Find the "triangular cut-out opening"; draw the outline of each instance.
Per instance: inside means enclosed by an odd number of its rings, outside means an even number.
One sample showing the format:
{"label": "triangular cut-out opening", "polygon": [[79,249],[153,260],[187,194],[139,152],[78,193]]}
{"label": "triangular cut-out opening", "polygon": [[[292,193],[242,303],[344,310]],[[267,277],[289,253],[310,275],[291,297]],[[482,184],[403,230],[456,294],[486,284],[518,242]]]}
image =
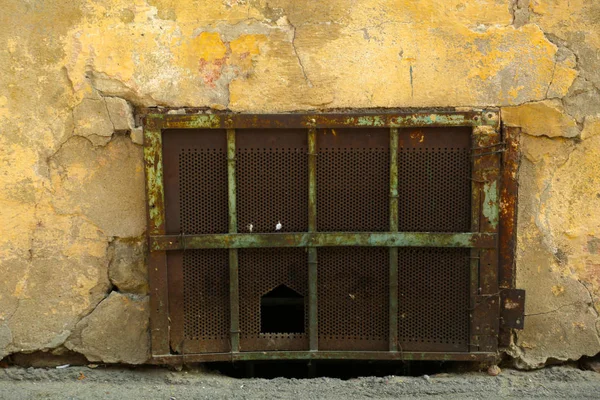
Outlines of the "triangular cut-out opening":
{"label": "triangular cut-out opening", "polygon": [[261,333],[304,333],[305,329],[304,301],[304,297],[295,291],[285,285],[280,285],[261,297]]}

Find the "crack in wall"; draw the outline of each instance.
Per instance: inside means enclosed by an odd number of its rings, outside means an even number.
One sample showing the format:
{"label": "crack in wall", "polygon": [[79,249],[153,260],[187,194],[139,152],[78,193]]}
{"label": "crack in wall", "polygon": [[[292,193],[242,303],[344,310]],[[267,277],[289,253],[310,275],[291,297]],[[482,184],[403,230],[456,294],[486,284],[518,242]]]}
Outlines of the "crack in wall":
{"label": "crack in wall", "polygon": [[314,87],[311,81],[308,77],[303,63],[295,43],[297,30],[296,26],[288,19],[287,20],[288,24],[292,27],[292,31],[293,33],[291,41],[291,44],[300,67],[304,78],[310,88]]}
{"label": "crack in wall", "polygon": [[589,304],[584,302],[578,301],[570,303],[569,303],[558,307],[555,309],[547,311],[535,313],[524,314],[525,317],[535,316],[544,315],[555,313],[559,311],[564,308],[575,306],[578,305],[587,304]]}
{"label": "crack in wall", "polygon": [[[99,279],[96,285],[89,290],[99,295],[88,298],[93,303],[89,307],[72,321],[72,326],[65,329],[51,337],[49,341],[39,345],[36,351],[45,351],[55,349],[64,345],[71,335],[79,322],[93,313],[104,300],[113,292],[115,288],[108,276],[108,259],[105,270],[106,280]],[[62,150],[66,144],[77,138],[85,140],[91,144],[93,148],[104,147],[121,135],[116,131],[116,127],[106,100],[106,96],[101,95],[101,99],[86,99],[90,101],[102,101],[107,119],[112,127],[112,134],[108,137],[93,134],[87,135],[76,135],[76,121],[74,108],[70,108],[70,116],[73,122],[69,135],[57,145],[55,149],[43,159],[49,172],[53,168],[52,163]],[[37,234],[42,226],[42,220],[39,215],[39,208],[43,198],[48,197],[43,194],[36,196],[33,213],[36,224],[32,231],[25,260],[29,270],[36,256]],[[9,324],[28,298],[17,297],[14,309],[1,320],[10,334],[10,341],[1,349],[7,352],[7,356],[23,351],[16,341],[20,339],[12,334]],[[89,219],[80,213],[61,213],[48,202],[49,211],[56,215],[81,218],[89,223]],[[91,140],[90,136],[96,136],[109,139],[106,143],[100,145]],[[51,182],[42,181],[41,186],[42,193],[54,190],[47,185]],[[107,288],[100,291],[96,290],[106,285],[107,283]],[[109,251],[107,245],[105,254]],[[94,297],[99,300],[93,301]]]}
{"label": "crack in wall", "polygon": [[554,80],[556,69],[558,61],[556,59],[556,55],[555,57],[554,64],[550,80],[547,87],[545,94],[545,98],[548,99],[548,96],[549,92]]}
{"label": "crack in wall", "polygon": [[[598,323],[598,318],[600,317],[600,313],[598,309],[594,300],[593,292],[587,286],[584,282],[579,279],[577,279],[577,283],[578,281],[585,289],[588,294],[590,299],[590,304],[589,302],[590,307],[594,312],[596,316]],[[600,325],[599,327],[597,322],[595,328],[597,337],[600,343]]]}
{"label": "crack in wall", "polygon": [[107,114],[109,121],[110,121],[113,128],[113,135],[116,130],[114,122],[111,116],[111,113],[108,107],[105,97],[102,97],[102,100],[104,104]]}

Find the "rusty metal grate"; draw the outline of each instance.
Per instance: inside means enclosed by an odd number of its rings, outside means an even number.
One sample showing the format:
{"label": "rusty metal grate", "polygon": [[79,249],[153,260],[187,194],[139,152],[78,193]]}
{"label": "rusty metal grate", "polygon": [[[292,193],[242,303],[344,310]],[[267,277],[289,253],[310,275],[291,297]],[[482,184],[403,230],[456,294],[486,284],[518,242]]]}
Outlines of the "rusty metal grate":
{"label": "rusty metal grate", "polygon": [[398,295],[399,293],[398,306],[399,335],[401,348],[405,350],[421,351],[425,350],[446,351],[467,351],[469,336],[470,263],[470,249],[418,248],[404,248],[398,250]]}
{"label": "rusty metal grate", "polygon": [[458,113],[355,115],[338,114],[245,116],[233,114],[215,115],[151,115],[145,135],[145,151],[149,206],[152,343],[154,357],[177,354],[195,361],[289,358],[312,359],[432,359],[479,360],[492,356],[497,347],[499,293],[497,259],[498,186],[500,143],[497,113],[487,111]]}
{"label": "rusty metal grate", "polygon": [[325,350],[386,350],[388,346],[388,329],[389,319],[388,298],[389,294],[388,265],[388,250],[384,248],[345,248],[334,247],[318,249],[319,266],[318,270],[319,326],[319,348]]}
{"label": "rusty metal grate", "polygon": [[306,250],[301,248],[289,248],[285,249],[265,248],[263,249],[244,249],[239,251],[240,311],[240,347],[241,351],[284,350],[302,350],[308,347],[308,324],[307,313],[308,301],[304,302],[306,308],[304,321],[305,333],[261,333],[261,297],[281,285],[285,285],[302,296],[306,297],[308,283]]}

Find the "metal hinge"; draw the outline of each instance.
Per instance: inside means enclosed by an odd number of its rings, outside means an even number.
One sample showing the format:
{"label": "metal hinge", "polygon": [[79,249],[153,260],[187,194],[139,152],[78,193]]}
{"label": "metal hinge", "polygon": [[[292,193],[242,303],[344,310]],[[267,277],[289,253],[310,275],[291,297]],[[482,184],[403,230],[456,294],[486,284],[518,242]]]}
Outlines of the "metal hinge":
{"label": "metal hinge", "polygon": [[523,329],[524,323],[525,290],[519,289],[502,289],[500,295],[501,300],[500,317],[500,323],[504,328]]}

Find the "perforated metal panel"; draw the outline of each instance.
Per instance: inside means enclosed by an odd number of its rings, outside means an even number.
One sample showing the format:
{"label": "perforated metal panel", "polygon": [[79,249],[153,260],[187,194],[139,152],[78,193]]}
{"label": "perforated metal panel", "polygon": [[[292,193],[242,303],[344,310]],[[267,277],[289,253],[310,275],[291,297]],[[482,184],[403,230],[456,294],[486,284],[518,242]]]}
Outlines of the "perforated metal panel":
{"label": "perforated metal panel", "polygon": [[308,301],[305,301],[305,333],[261,333],[261,310],[260,303],[261,297],[281,285],[285,285],[306,298],[308,281],[307,272],[307,261],[306,250],[301,248],[291,248],[285,249],[266,248],[264,249],[244,249],[239,251],[240,307],[240,347],[241,351],[264,350],[302,350],[308,348],[308,336],[307,313]]}
{"label": "perforated metal panel", "polygon": [[317,229],[322,232],[343,231],[371,232],[388,231],[389,225],[389,131],[384,129],[327,129],[318,131],[317,141],[319,152],[317,159]]}
{"label": "perforated metal panel", "polygon": [[204,250],[190,250],[183,252],[183,289],[184,337],[188,342],[183,347],[189,351],[229,351],[229,298],[228,255],[227,250]]}
{"label": "perforated metal panel", "polygon": [[469,305],[470,249],[418,248],[401,248],[398,252],[399,334],[401,347],[406,350],[467,351],[469,336]]}
{"label": "perforated metal panel", "polygon": [[179,150],[179,185],[181,189],[180,204],[180,220],[181,232],[192,234],[201,233],[222,233],[227,231],[228,218],[227,201],[227,190],[223,183],[227,181],[226,168],[226,153],[220,149],[206,149],[188,148]]}
{"label": "perforated metal panel", "polygon": [[388,250],[383,248],[337,248],[322,248],[318,250],[319,266],[318,270],[319,326],[319,348],[325,350],[386,350],[388,345],[388,287]]}
{"label": "perforated metal panel", "polygon": [[471,170],[470,129],[409,129],[400,131],[399,137],[400,145],[398,151],[398,201],[399,231],[436,232],[468,232],[471,227]]}
{"label": "perforated metal panel", "polygon": [[[194,133],[184,130],[172,130],[165,135],[164,144],[165,161],[164,168],[166,186],[165,199],[167,212],[170,217],[166,221],[167,232],[174,234],[202,234],[223,233],[228,231],[227,180],[227,162],[225,130],[201,130]],[[180,352],[192,353],[199,352],[229,351],[229,286],[227,250],[188,250],[168,255],[169,269],[169,278],[171,282],[170,305],[171,320],[181,325],[173,327],[172,346]]]}
{"label": "perforated metal panel", "polygon": [[299,232],[306,231],[308,218],[307,181],[307,145],[306,132],[302,130],[248,130],[239,130],[236,137],[237,192],[238,232],[249,233],[252,224],[252,232],[275,232],[276,225],[281,222],[282,228],[279,232]]}

